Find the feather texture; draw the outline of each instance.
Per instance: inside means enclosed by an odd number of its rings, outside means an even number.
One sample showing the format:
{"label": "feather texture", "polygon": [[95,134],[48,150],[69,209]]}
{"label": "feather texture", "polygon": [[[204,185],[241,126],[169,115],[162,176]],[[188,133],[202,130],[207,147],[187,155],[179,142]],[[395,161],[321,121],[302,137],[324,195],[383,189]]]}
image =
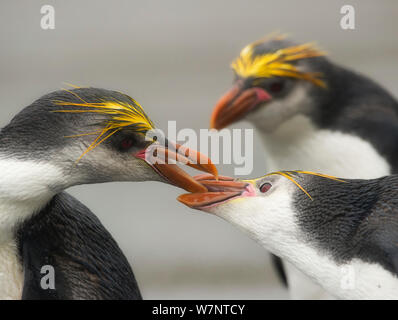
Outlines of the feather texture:
{"label": "feather texture", "polygon": [[95,139],[77,160],[78,162],[83,156],[117,132],[127,127],[131,128],[136,132],[144,134],[148,131],[154,128],[154,124],[148,117],[139,103],[130,97],[128,97],[131,103],[119,101],[112,97],[107,98],[107,97],[102,98],[100,102],[90,102],[83,99],[75,92],[69,90],[65,90],[79,99],[81,101],[79,102],[66,101],[56,100],[52,102],[56,105],[69,107],[80,107],[77,109],[75,108],[59,110],[55,110],[52,112],[69,113],[95,113],[109,116],[109,119],[105,122],[102,130],[74,135],[69,137],[74,137],[99,134]]}
{"label": "feather texture", "polygon": [[248,45],[240,52],[240,56],[232,62],[231,67],[238,75],[245,78],[250,77],[258,78],[281,77],[288,77],[302,79],[309,81],[318,86],[322,87],[326,87],[326,83],[319,78],[323,75],[321,73],[313,72],[301,72],[292,62],[308,58],[324,56],[326,53],[318,49],[313,42],[285,48],[272,52],[259,55],[254,55],[254,48],[265,41],[274,40],[282,40],[283,36],[277,35],[275,36],[266,38],[255,42]]}

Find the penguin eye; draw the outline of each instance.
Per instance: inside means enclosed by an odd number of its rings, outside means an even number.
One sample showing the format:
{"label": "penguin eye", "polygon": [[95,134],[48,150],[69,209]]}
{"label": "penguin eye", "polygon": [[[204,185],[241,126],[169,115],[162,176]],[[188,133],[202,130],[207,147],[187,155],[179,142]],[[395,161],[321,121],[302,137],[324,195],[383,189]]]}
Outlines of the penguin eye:
{"label": "penguin eye", "polygon": [[121,141],[120,146],[121,151],[126,151],[128,150],[133,146],[134,142],[132,138],[126,138]]}
{"label": "penguin eye", "polygon": [[260,190],[262,193],[266,193],[271,187],[272,185],[269,183],[265,183],[260,186]]}
{"label": "penguin eye", "polygon": [[284,82],[279,80],[277,81],[275,81],[269,84],[269,91],[273,93],[277,93],[281,92],[284,88]]}

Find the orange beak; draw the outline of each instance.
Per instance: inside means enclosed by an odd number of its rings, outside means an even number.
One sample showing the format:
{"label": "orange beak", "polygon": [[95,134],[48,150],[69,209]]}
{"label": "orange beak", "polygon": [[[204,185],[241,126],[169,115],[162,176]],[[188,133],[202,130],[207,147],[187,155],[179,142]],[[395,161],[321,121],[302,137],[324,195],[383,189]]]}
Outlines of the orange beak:
{"label": "orange beak", "polygon": [[195,177],[195,180],[199,182],[206,187],[208,191],[199,193],[193,193],[180,195],[177,200],[191,208],[198,209],[205,209],[209,207],[214,206],[240,196],[246,196],[254,194],[252,186],[248,183],[234,180],[233,178],[223,176],[219,176],[216,181],[212,175],[201,175]]}
{"label": "orange beak", "polygon": [[254,87],[246,89],[241,89],[240,85],[235,85],[234,87],[221,97],[214,108],[211,116],[210,127],[218,130],[222,129],[235,122],[241,119],[250,111],[262,103],[271,99],[271,96],[263,89],[258,87]]}
{"label": "orange beak", "polygon": [[187,191],[199,193],[207,191],[207,188],[184,171],[178,167],[176,163],[181,163],[189,166],[201,171],[209,173],[216,179],[218,179],[218,173],[216,168],[209,158],[195,150],[187,148],[175,143],[168,142],[169,146],[167,147],[157,143],[153,143],[148,147],[135,155],[136,157],[144,160],[158,173],[172,184],[182,188]]}

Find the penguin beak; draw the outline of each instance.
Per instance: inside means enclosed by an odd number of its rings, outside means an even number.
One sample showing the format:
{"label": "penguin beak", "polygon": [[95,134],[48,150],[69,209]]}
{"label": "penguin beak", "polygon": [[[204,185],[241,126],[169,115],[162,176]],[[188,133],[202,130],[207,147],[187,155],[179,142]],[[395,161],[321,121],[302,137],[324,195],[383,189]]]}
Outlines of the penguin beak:
{"label": "penguin beak", "polygon": [[244,117],[249,112],[262,103],[268,101],[272,98],[270,94],[263,89],[258,87],[254,87],[243,89],[241,85],[236,85],[222,96],[215,106],[211,115],[210,128],[220,130],[237,121]]}
{"label": "penguin beak", "polygon": [[219,175],[217,181],[212,175],[200,175],[195,177],[195,180],[199,182],[207,188],[208,192],[184,194],[179,196],[177,200],[191,208],[200,210],[215,206],[238,197],[256,195],[253,186],[249,183],[242,181],[235,180],[232,178]]}
{"label": "penguin beak", "polygon": [[135,155],[138,158],[142,159],[146,162],[160,175],[172,184],[182,188],[187,191],[192,192],[199,193],[208,191],[206,187],[187,173],[178,167],[176,163],[180,163],[210,174],[214,179],[218,179],[218,173],[215,166],[208,157],[195,150],[185,147],[173,142],[167,141],[167,147],[157,143],[152,144]]}

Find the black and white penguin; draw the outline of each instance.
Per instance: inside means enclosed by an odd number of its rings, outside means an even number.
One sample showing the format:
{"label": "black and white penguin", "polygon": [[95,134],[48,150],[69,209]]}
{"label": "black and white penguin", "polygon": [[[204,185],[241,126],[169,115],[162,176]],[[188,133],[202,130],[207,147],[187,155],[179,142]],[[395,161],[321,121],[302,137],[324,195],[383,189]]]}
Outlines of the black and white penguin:
{"label": "black and white penguin", "polygon": [[[264,142],[267,171],[291,170],[297,168],[324,173],[345,178],[371,179],[398,172],[398,103],[387,91],[369,78],[333,63],[325,57],[325,53],[312,44],[295,44],[279,34],[246,46],[232,65],[235,75],[234,87],[221,98],[215,107],[211,119],[211,128],[221,129],[241,119],[250,121]],[[291,298],[315,298],[324,296],[293,268],[286,265]]]}
{"label": "black and white penguin", "polygon": [[258,179],[237,181],[223,176],[217,182],[210,176],[198,177],[199,181],[208,187],[209,193],[193,193],[181,195],[178,200],[189,207],[214,214],[236,225],[268,250],[292,264],[334,296],[343,299],[398,299],[398,174],[370,180],[354,179],[341,179],[305,171],[288,171],[272,173]]}
{"label": "black and white penguin", "polygon": [[[215,167],[198,152],[170,143],[168,148],[155,141],[155,134],[148,138],[147,133],[155,127],[138,102],[126,95],[118,92],[92,88],[79,88],[72,90],[58,91],[45,95],[21,111],[0,132],[0,299],[140,299],[141,297],[132,269],[114,239],[90,210],[63,190],[73,185],[120,181],[141,181],[152,180],[165,182],[200,192],[206,189],[176,165],[151,161],[149,150],[168,156],[174,155],[177,161],[208,172],[216,173]],[[55,285],[43,287],[41,280],[47,272],[42,273],[42,268],[48,266],[54,269]],[[194,162],[200,157],[201,163]]]}

